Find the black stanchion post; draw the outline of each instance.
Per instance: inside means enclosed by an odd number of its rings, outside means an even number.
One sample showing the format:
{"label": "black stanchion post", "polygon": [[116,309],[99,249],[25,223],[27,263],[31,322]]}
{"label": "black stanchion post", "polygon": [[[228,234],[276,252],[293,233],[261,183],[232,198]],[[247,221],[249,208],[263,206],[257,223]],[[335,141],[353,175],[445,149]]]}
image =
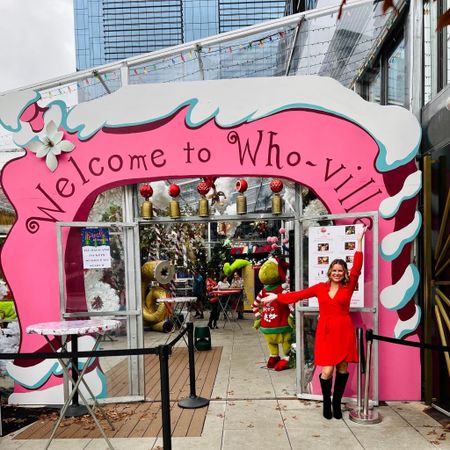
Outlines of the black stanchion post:
{"label": "black stanchion post", "polygon": [[356,406],[353,398],[346,406],[350,410],[355,410],[353,409],[361,410],[362,406],[362,374],[364,371],[365,360],[364,356],[363,341],[363,337],[362,328],[357,328],[356,331],[357,348],[359,356],[357,366],[357,391]]}
{"label": "black stanchion post", "polygon": [[373,331],[370,329],[366,331],[366,343],[367,347],[366,354],[365,380],[364,393],[364,401],[362,410],[360,409],[351,411],[349,417],[351,421],[361,424],[376,424],[382,422],[382,417],[377,411],[373,410],[369,410],[369,392],[371,369],[371,361],[373,338]]}
{"label": "black stanchion post", "polygon": [[194,340],[193,331],[194,327],[192,322],[189,322],[186,324],[188,336],[189,368],[190,384],[190,394],[188,398],[182,399],[177,403],[181,408],[192,409],[200,408],[209,405],[209,400],[196,395],[195,376],[195,367],[194,344]]}
{"label": "black stanchion post", "polygon": [[171,429],[170,406],[169,379],[169,367],[168,362],[170,351],[170,346],[166,345],[161,345],[158,347],[159,353],[161,383],[161,398],[162,418],[163,440],[163,446],[164,450],[171,450]]}
{"label": "black stanchion post", "polygon": [[361,411],[362,403],[362,374],[366,370],[364,369],[365,361],[364,351],[364,347],[363,343],[364,343],[363,337],[362,328],[358,328],[357,331],[358,345],[359,357],[357,379],[357,409]]}
{"label": "black stanchion post", "polygon": [[364,398],[363,411],[364,417],[367,417],[369,408],[368,409],[369,403],[369,391],[370,377],[371,359],[372,355],[373,333],[371,329],[366,330],[367,353],[366,366],[365,375]]}

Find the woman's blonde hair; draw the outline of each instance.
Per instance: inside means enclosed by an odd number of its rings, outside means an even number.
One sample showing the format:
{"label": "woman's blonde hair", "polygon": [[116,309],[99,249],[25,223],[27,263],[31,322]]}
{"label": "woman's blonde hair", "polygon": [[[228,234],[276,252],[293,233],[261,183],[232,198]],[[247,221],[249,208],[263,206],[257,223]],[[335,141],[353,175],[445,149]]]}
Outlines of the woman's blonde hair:
{"label": "woman's blonde hair", "polygon": [[333,266],[337,264],[341,265],[344,269],[344,279],[342,280],[342,284],[344,285],[348,284],[349,280],[349,273],[348,269],[347,264],[343,259],[334,259],[331,263],[328,269],[327,274],[328,280],[331,281],[330,277]]}

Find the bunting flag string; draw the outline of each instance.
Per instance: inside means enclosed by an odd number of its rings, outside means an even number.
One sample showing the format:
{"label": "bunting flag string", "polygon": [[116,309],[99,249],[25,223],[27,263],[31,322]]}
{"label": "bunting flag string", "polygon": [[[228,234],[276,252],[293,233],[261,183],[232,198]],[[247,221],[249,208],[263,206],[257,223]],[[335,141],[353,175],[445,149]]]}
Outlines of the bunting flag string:
{"label": "bunting flag string", "polygon": [[[264,38],[255,39],[245,44],[241,43],[228,46],[215,48],[211,47],[207,47],[206,55],[227,53],[232,55],[235,50],[246,50],[253,49],[257,47],[262,48],[268,43],[274,43],[285,40],[287,35],[296,29],[292,28],[285,31],[279,31],[263,37]],[[162,71],[168,68],[168,62],[172,66],[191,61],[197,58],[195,53],[202,53],[203,50],[200,46],[196,51],[190,50],[185,53],[181,53],[177,56],[173,56],[168,59],[161,59],[157,64],[153,63],[139,68],[134,68],[132,73],[136,76],[144,74],[146,75],[153,71]]]}
{"label": "bunting flag string", "polygon": [[73,84],[62,87],[57,88],[50,90],[41,92],[41,98],[44,99],[52,99],[59,96],[66,94],[70,94],[77,91],[77,86],[74,82]]}
{"label": "bunting flag string", "polygon": [[[277,45],[287,39],[291,39],[298,25],[291,25],[291,28],[271,32],[263,37],[250,36],[246,42],[241,38],[227,44],[211,44],[203,49],[199,44],[196,49],[190,49],[184,52],[149,62],[145,65],[129,68],[130,77],[148,76],[139,81],[143,83],[149,80],[149,75],[156,73],[160,81],[160,74],[173,67],[176,71],[178,66],[197,60],[202,55],[206,62],[208,57],[234,58],[227,62],[227,68],[242,65],[245,58],[244,64],[250,64],[256,61],[263,61],[267,56],[263,50],[266,45]],[[91,74],[86,78],[65,86],[61,86],[48,90],[44,90],[40,93],[43,99],[52,99],[58,96],[75,93],[80,90],[100,87],[101,81]],[[317,50],[321,46],[329,46],[331,39],[321,39],[316,42],[314,40],[308,44],[313,51],[309,58],[320,59],[325,51]],[[101,74],[103,81],[120,83],[115,88],[120,87],[121,75],[117,69],[110,72]],[[374,39],[370,38],[358,42],[359,47],[366,42],[378,48],[381,41],[377,27],[374,27],[372,35],[379,37]],[[299,33],[315,33],[337,28],[334,24],[325,26],[301,29]],[[171,81],[185,78],[188,70],[182,70],[183,74],[178,78],[170,77]],[[214,60],[202,70],[213,70]],[[394,20],[393,13],[387,21],[389,29]],[[309,70],[320,64],[321,62],[309,64]],[[375,52],[371,51],[369,57],[369,61]],[[332,53],[328,47],[328,56]],[[189,75],[196,74],[195,69]],[[249,56],[245,57],[245,52],[248,52]],[[358,73],[365,69],[363,66]],[[333,18],[333,13],[329,16]]]}
{"label": "bunting flag string", "polygon": [[[233,55],[234,51],[247,51],[259,48],[263,48],[266,44],[276,43],[285,39],[288,34],[293,32],[295,28],[282,31],[278,31],[264,37],[252,40],[247,43],[242,43],[221,47],[207,47],[206,55],[223,54]],[[157,62],[153,61],[151,64],[140,67],[130,68],[130,76],[148,75],[152,72],[162,71],[171,66],[187,63],[197,58],[197,53],[201,53],[205,50],[200,47],[196,50],[193,50],[168,58],[163,59]],[[70,94],[86,87],[90,87],[98,85],[101,82],[93,77],[90,77],[70,85],[49,90],[41,93],[43,99],[55,97],[59,95]],[[101,74],[104,81],[112,81],[120,79],[120,74],[115,72]]]}
{"label": "bunting flag string", "polygon": [[[41,92],[42,99],[49,99],[66,94],[71,94],[79,90],[89,86],[99,85],[100,81],[93,77],[91,77],[68,85],[59,87]],[[112,72],[108,73],[101,74],[104,81],[114,81],[120,79],[120,75],[116,72]],[[137,76],[139,70],[135,68],[134,72]]]}

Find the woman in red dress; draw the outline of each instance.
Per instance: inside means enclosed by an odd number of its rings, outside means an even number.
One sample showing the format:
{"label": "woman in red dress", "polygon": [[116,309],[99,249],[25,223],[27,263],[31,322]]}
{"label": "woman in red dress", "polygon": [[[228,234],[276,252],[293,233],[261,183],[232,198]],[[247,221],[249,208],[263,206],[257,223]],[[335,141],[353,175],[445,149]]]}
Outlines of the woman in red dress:
{"label": "woman in red dress", "polygon": [[[363,263],[362,240],[367,228],[365,227],[356,237],[356,250],[350,274],[348,271],[346,261],[339,259],[332,261],[327,272],[328,280],[305,289],[283,294],[270,294],[261,300],[265,302],[277,301],[288,304],[312,297],[317,297],[319,302],[319,318],[316,332],[314,356],[316,365],[322,366],[322,371],[319,377],[323,395],[323,416],[328,419],[334,418],[342,419],[341,404],[342,397],[348,378],[348,362],[358,362],[354,325],[349,314],[350,301],[358,280]],[[336,367],[336,373],[333,394],[333,401],[331,401],[331,392],[334,367]]]}

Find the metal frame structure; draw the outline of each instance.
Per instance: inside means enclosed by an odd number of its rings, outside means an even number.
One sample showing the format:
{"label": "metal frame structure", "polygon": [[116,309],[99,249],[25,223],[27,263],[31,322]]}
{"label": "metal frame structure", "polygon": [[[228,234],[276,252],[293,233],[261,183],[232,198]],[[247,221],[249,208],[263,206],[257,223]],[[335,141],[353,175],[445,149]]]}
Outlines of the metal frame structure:
{"label": "metal frame structure", "polygon": [[[60,315],[61,319],[91,316],[96,317],[106,316],[116,318],[126,318],[127,324],[127,348],[143,348],[144,344],[141,293],[139,236],[139,229],[141,225],[187,223],[211,223],[223,220],[218,217],[203,218],[196,216],[187,216],[175,220],[168,217],[156,217],[151,220],[146,220],[134,217],[135,213],[133,205],[133,185],[125,186],[125,194],[124,217],[130,217],[131,221],[121,222],[56,222],[56,232],[58,259],[58,267],[60,298]],[[127,295],[127,310],[114,312],[80,312],[72,313],[66,312],[65,303],[65,287],[64,254],[62,234],[64,228],[83,228],[85,227],[119,228],[123,230],[123,234],[125,269],[125,287]],[[129,388],[129,396],[117,398],[103,399],[102,402],[135,401],[145,400],[145,382],[144,363],[142,355],[133,355],[128,357]],[[275,216],[271,214],[262,213],[260,214],[247,214],[243,216],[226,216],[226,221],[280,220],[284,221],[289,220],[294,221],[295,217],[287,214]],[[64,389],[66,399],[69,392],[68,385],[69,380],[65,376]]]}
{"label": "metal frame structure", "polygon": [[[317,9],[310,10],[241,29],[231,31],[207,38],[198,40],[123,60],[51,79],[43,82],[30,84],[23,87],[3,92],[3,94],[31,89],[43,91],[92,78],[98,79],[107,94],[109,90],[104,75],[119,70],[121,74],[121,85],[128,85],[128,72],[138,66],[143,64],[155,62],[162,59],[171,58],[184,53],[190,53],[195,54],[198,62],[200,74],[204,74],[202,58],[202,50],[215,45],[226,44],[233,41],[249,37],[284,27],[293,26],[297,28],[296,35],[301,24],[306,20],[310,20],[337,14],[339,5]],[[349,13],[356,8],[373,5],[373,0],[360,0],[346,3],[344,13]],[[290,44],[286,68],[284,75],[288,75],[297,40],[295,37]],[[372,54],[380,48],[387,33],[383,27],[380,36],[374,36],[373,40],[376,44]],[[396,14],[392,14],[386,26],[388,29],[392,28]],[[201,75],[200,80],[205,77]]]}
{"label": "metal frame structure", "polygon": [[[97,80],[104,94],[114,92],[106,76],[116,71],[119,75],[118,87],[128,85],[135,69],[142,65],[176,57],[184,53],[192,53],[198,66],[198,79],[205,80],[205,48],[238,42],[284,27],[292,27],[292,36],[287,45],[283,76],[296,75],[291,70],[300,51],[297,45],[301,37],[304,24],[308,21],[338,14],[339,5],[315,10],[311,10],[252,26],[135,57],[33,84],[2,93],[4,94],[31,89],[39,91],[46,91],[86,80]],[[62,227],[75,227],[98,226],[102,227],[119,226],[124,228],[124,243],[127,253],[134,262],[134,269],[127,272],[128,300],[132,300],[135,309],[129,312],[121,311],[118,316],[127,317],[128,327],[132,341],[128,343],[132,347],[143,345],[142,326],[140,315],[140,303],[139,224],[151,222],[137,219],[137,191],[131,186],[126,186],[124,190],[123,203],[123,223],[91,222],[57,222],[57,238],[59,263],[60,289],[64,286],[62,235]],[[299,262],[300,271],[295,272],[295,285],[299,288],[302,277],[302,221],[312,219],[329,220],[362,217],[373,217],[374,225],[374,280],[373,293],[374,303],[378,295],[378,271],[376,270],[378,259],[378,214],[373,212],[339,215],[325,215],[318,217],[301,217],[302,205],[302,198],[300,194],[300,185],[296,184],[296,197],[294,214],[275,216],[262,213],[251,213],[244,216],[226,216],[226,221],[239,221],[271,219],[286,220],[294,220],[294,230],[295,242],[299,244],[295,246],[295,260]],[[134,395],[140,395],[143,381],[143,368],[138,359],[130,361],[130,373],[134,374],[131,383]],[[368,41],[367,45],[373,45],[369,59],[380,49],[387,34],[386,30],[393,27],[396,19],[392,13],[378,37]],[[213,217],[207,219],[194,216],[190,216],[174,220],[170,218],[153,218],[152,222],[163,223],[189,222],[194,223],[210,223],[218,220]],[[374,399],[378,400],[378,349],[375,341],[374,346]],[[372,7],[373,0],[357,0],[346,4],[344,11],[350,12],[362,6]],[[362,308],[364,312],[374,313],[374,332],[378,333],[378,307]],[[75,313],[66,313],[63,307],[64,291],[60,291],[61,305],[61,317],[76,317]],[[299,390],[302,362],[297,367],[297,390]],[[299,313],[312,312],[299,306],[297,312],[299,324]],[[307,61],[309,65],[309,45],[306,37]],[[352,80],[353,87],[357,80],[358,72]],[[417,30],[417,22],[410,25]],[[90,313],[93,317],[103,313]],[[128,257],[125,264],[132,264]],[[312,396],[300,398],[317,398]]]}
{"label": "metal frame structure", "polygon": [[[304,216],[300,218],[296,224],[299,229],[299,235],[303,236],[303,221],[310,220],[330,221],[342,219],[372,218],[373,226],[372,233],[373,237],[372,248],[373,255],[372,259],[373,271],[373,278],[372,293],[373,305],[369,307],[350,308],[350,312],[360,312],[373,314],[373,327],[374,333],[378,334],[378,259],[379,255],[378,236],[378,212],[372,211],[373,212],[338,214],[334,214],[315,216]],[[297,398],[317,400],[321,398],[321,395],[302,393],[305,360],[304,355],[304,344],[303,333],[301,333],[304,316],[308,314],[318,314],[320,308],[316,307],[303,306],[297,302],[296,311],[296,334],[299,345],[297,347],[297,364],[296,368],[297,376]],[[373,347],[373,387],[372,391],[374,404],[378,406],[378,342],[374,340]],[[299,273],[298,275],[301,280],[304,274],[303,267],[303,239],[299,239],[299,247]],[[299,285],[296,278],[296,288],[301,289]],[[350,399],[343,399],[347,401]]]}
{"label": "metal frame structure", "polygon": [[[425,155],[423,159],[424,182],[423,195],[423,215],[424,219],[423,234],[423,283],[424,339],[424,343],[433,343],[433,335],[438,335],[442,346],[447,345],[447,336],[450,329],[450,324],[447,312],[450,307],[450,300],[445,293],[450,283],[448,276],[448,267],[450,263],[448,252],[450,245],[450,236],[446,234],[450,221],[450,190],[444,191],[445,205],[441,214],[438,230],[433,229],[432,224],[433,215],[432,210],[433,197],[432,182],[432,167],[433,161],[431,155]],[[433,382],[439,376],[437,368],[433,363],[433,357],[431,349],[423,349],[424,401],[448,416],[450,412],[435,403],[444,399],[433,398]],[[449,353],[445,352],[442,358],[442,371],[450,376],[450,360]],[[435,245],[433,245],[433,234],[437,231]]]}
{"label": "metal frame structure", "polygon": [[[143,348],[144,344],[141,304],[140,262],[139,239],[139,232],[137,223],[101,222],[56,222],[56,229],[60,298],[60,315],[61,319],[90,316],[94,317],[105,316],[126,319],[127,325],[127,348]],[[65,303],[65,294],[64,253],[62,236],[63,228],[83,228],[86,227],[117,228],[123,231],[125,274],[125,286],[127,302],[127,310],[114,312],[86,312],[72,313],[66,312]],[[119,399],[114,397],[113,401],[143,400],[145,395],[144,363],[142,355],[133,355],[128,357],[129,365],[129,397]],[[65,397],[67,392],[67,380],[65,376]]]}

